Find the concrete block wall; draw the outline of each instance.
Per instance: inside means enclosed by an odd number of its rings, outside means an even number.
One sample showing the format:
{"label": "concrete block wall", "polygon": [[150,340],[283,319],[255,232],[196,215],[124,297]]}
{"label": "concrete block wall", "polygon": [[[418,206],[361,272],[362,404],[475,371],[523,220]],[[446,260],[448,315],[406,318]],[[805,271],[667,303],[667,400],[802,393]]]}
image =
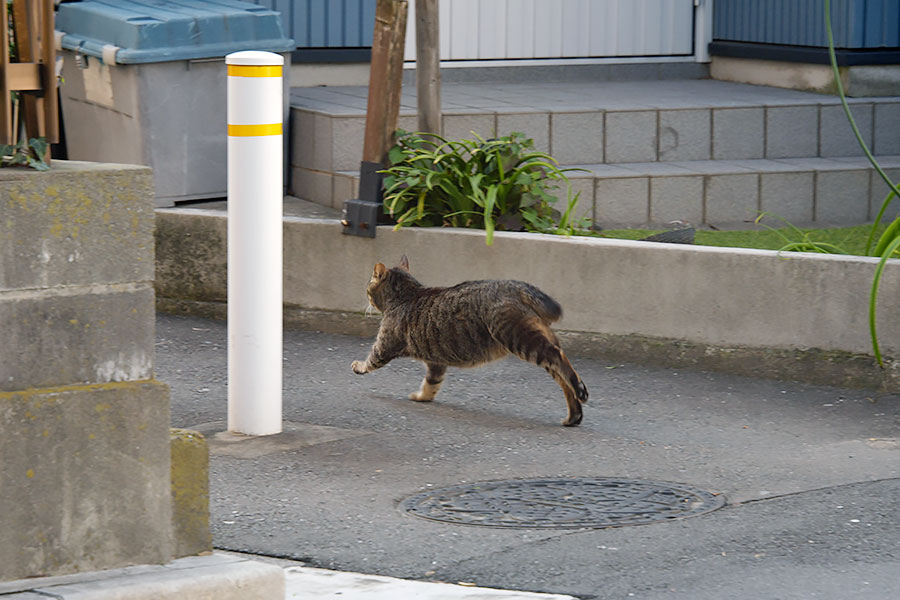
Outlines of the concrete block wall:
{"label": "concrete block wall", "polygon": [[154,335],[154,226],[152,173],[145,167],[55,161],[50,172],[7,169],[0,170],[0,312],[4,341],[0,348],[0,491],[0,515],[0,581],[111,568],[138,563],[164,563],[172,558],[172,547],[168,388],[153,379]]}

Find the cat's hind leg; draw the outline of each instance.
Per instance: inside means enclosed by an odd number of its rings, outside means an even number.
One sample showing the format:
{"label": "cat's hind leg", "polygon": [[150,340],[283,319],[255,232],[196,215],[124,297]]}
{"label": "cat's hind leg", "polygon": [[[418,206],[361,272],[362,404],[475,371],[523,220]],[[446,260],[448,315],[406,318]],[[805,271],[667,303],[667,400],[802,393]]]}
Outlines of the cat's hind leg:
{"label": "cat's hind leg", "polygon": [[526,361],[544,368],[556,381],[564,393],[567,405],[567,417],[562,423],[566,426],[575,426],[581,423],[583,416],[581,404],[587,402],[589,393],[585,385],[572,366],[559,344],[558,339],[545,323],[536,318],[518,322],[499,329],[494,336],[508,351]]}
{"label": "cat's hind leg", "polygon": [[420,402],[428,402],[432,401],[438,392],[444,379],[447,369],[447,365],[431,363],[426,363],[427,372],[418,391],[410,394],[409,399]]}

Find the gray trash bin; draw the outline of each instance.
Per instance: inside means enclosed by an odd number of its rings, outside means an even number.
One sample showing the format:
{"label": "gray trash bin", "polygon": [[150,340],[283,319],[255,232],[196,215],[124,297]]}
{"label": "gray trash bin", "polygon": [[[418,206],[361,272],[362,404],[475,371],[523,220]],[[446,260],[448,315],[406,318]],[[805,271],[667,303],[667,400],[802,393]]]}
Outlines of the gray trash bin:
{"label": "gray trash bin", "polygon": [[56,24],[64,56],[63,79],[60,89],[68,157],[73,160],[150,165],[154,170],[156,206],[172,206],[178,201],[224,197],[227,191],[226,78],[225,56],[234,51],[261,50],[279,53],[285,57],[285,123],[288,110],[290,55],[295,43],[284,36],[279,13],[251,3],[232,0],[175,1],[157,0],[83,0],[59,5]]}

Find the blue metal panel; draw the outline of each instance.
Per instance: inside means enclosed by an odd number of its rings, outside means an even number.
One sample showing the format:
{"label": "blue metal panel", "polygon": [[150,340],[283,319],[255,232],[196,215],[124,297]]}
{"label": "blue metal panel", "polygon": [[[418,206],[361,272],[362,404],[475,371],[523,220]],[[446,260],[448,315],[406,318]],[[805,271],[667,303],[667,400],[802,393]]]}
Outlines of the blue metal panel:
{"label": "blue metal panel", "polygon": [[371,46],[374,23],[375,5],[376,0],[251,0],[256,3],[273,9],[282,13],[286,34],[294,39],[298,48],[358,48]]}
{"label": "blue metal panel", "polygon": [[310,47],[310,41],[309,0],[285,0],[286,3],[290,3],[293,11],[292,19],[288,21],[292,37],[294,37],[297,47]]}
{"label": "blue metal panel", "polygon": [[310,47],[324,47],[328,46],[327,42],[328,18],[327,4],[329,0],[309,0],[309,31]]}
{"label": "blue metal panel", "polygon": [[345,14],[344,13],[344,0],[334,0],[328,3],[328,12],[326,21],[327,37],[327,47],[341,47],[345,46],[344,33]]}
{"label": "blue metal panel", "polygon": [[[822,47],[827,46],[824,22],[824,0],[715,0],[714,21],[714,39],[718,40]],[[900,0],[832,0],[832,21],[836,48],[863,49],[900,47]]]}
{"label": "blue metal panel", "polygon": [[880,0],[870,0],[866,8],[864,34],[864,47],[900,47],[900,1]]}

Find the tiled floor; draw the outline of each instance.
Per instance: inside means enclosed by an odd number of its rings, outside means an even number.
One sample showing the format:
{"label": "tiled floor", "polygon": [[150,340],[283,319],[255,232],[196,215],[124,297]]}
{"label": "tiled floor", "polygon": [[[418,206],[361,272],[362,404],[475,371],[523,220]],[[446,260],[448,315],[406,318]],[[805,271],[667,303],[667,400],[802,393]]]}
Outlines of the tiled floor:
{"label": "tiled floor", "polygon": [[[839,105],[837,97],[806,92],[712,80],[670,80],[665,81],[588,82],[546,83],[541,82],[482,84],[460,83],[446,83],[442,85],[442,110],[453,113],[474,112],[573,112],[578,111],[740,107],[826,105]],[[291,88],[291,105],[337,115],[365,114],[368,90],[365,86]],[[401,104],[401,114],[414,114],[416,110],[415,88],[404,89]],[[851,104],[866,104],[878,100],[873,98],[850,99]]]}

